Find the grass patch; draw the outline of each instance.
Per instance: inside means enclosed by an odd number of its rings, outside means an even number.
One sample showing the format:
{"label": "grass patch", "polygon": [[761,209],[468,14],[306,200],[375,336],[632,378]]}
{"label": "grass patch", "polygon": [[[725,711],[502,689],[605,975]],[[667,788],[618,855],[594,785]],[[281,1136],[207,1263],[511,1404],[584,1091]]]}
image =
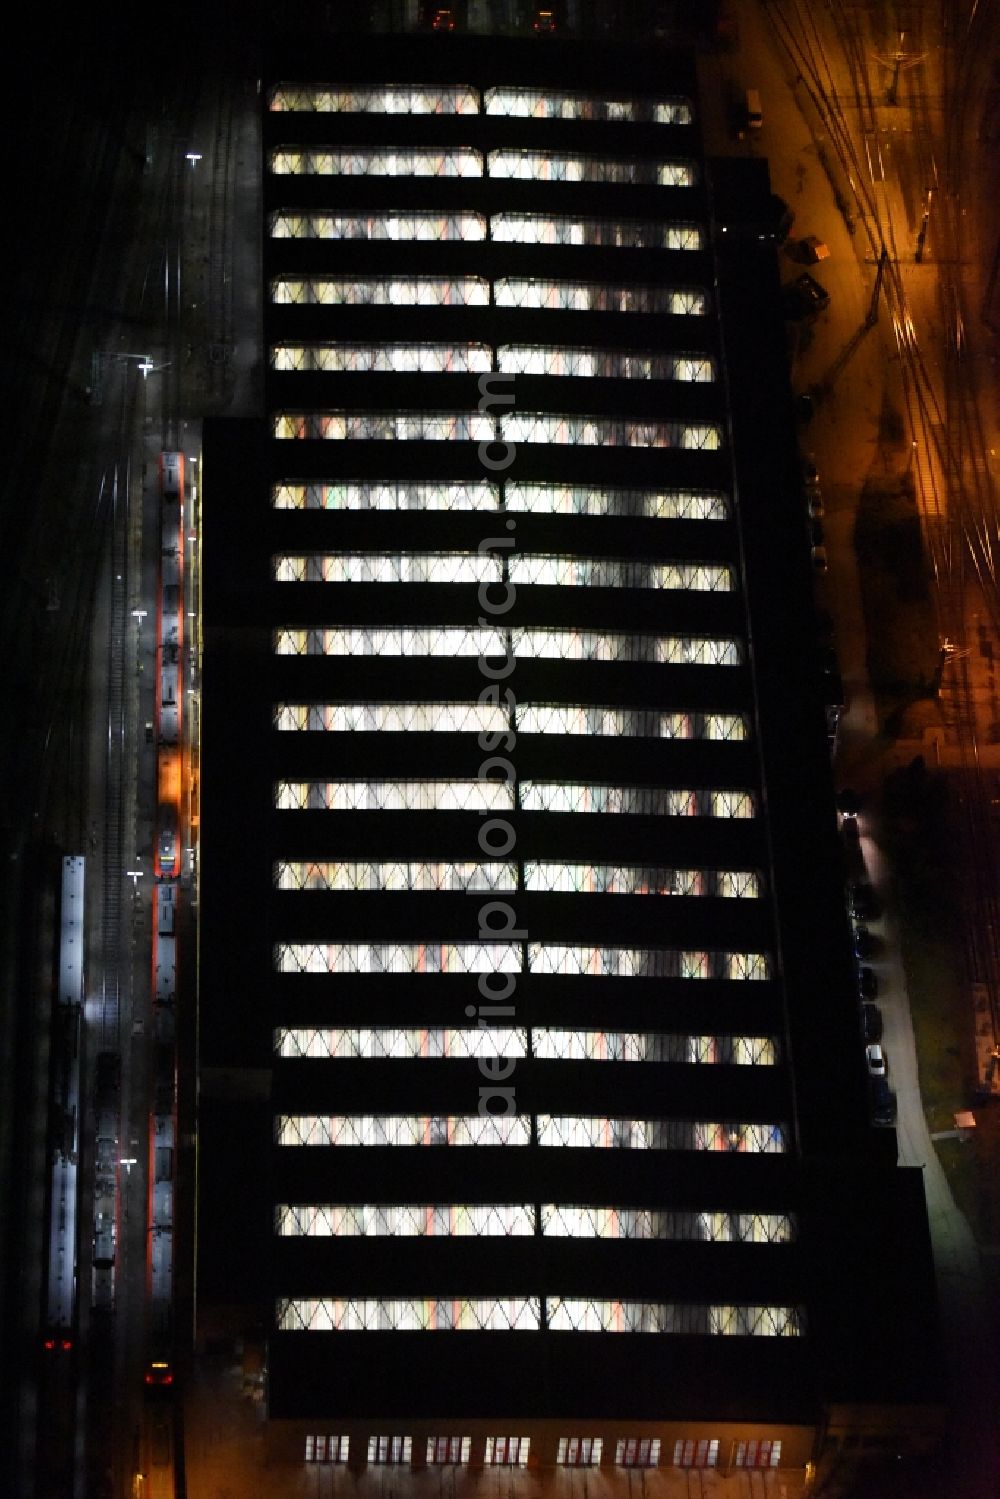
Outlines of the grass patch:
{"label": "grass patch", "polygon": [[898,735],[901,716],[914,701],[934,698],[938,684],[939,648],[937,626],[924,555],[919,514],[916,506],[911,476],[905,474],[895,479],[868,480],[863,488],[858,507],[854,540],[858,559],[868,643],[868,669],[883,730]]}

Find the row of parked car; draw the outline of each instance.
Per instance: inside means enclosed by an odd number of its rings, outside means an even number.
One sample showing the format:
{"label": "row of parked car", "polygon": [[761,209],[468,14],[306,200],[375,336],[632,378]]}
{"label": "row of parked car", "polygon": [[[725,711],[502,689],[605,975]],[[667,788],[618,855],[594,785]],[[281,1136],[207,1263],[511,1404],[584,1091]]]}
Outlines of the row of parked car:
{"label": "row of parked car", "polygon": [[806,457],[802,464],[802,479],[807,521],[809,529],[812,560],[814,568],[821,573],[827,570],[827,555],[822,520],[825,510],[817,467],[811,457]]}
{"label": "row of parked car", "polygon": [[[824,286],[808,272],[803,272],[782,287],[783,310],[787,321],[797,321],[817,315],[829,306],[830,297]],[[809,235],[796,241],[786,241],[785,252],[792,259],[801,263],[816,265],[830,257],[829,247],[815,235]]]}
{"label": "row of parked car", "polygon": [[[814,322],[830,306],[830,295],[824,286],[808,272],[802,272],[791,281],[784,284],[781,289],[783,316],[788,323]],[[829,247],[815,235],[809,235],[797,241],[785,240],[785,254],[795,261],[815,265],[830,257]],[[795,415],[800,422],[808,423],[815,413],[815,392],[805,391],[796,396],[794,403]]]}
{"label": "row of parked car", "polygon": [[[867,963],[877,950],[877,941],[867,923],[879,917],[881,909],[877,894],[868,880],[852,879],[847,887],[858,979],[858,995],[863,1043],[865,1048],[873,1121],[881,1125],[892,1125],[896,1114],[895,1099],[889,1086],[887,1056],[882,1045],[883,1019],[878,1004],[878,981],[876,973]],[[844,792],[839,800],[845,842],[856,847],[859,840],[858,815],[860,803],[853,793]]]}

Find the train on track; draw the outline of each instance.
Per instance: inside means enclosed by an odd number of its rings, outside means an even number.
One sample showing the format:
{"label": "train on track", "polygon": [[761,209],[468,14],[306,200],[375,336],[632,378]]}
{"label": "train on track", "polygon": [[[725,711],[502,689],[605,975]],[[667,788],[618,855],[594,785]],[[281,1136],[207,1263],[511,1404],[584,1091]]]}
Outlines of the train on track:
{"label": "train on track", "polygon": [[148,1330],[145,1384],[149,1393],[163,1394],[174,1382],[173,1295],[175,1219],[174,1206],[177,1129],[176,1028],[178,917],[181,888],[183,811],[184,581],[185,458],[181,452],[163,451],[159,461],[159,577],[157,607],[156,738],[157,750],[157,804],[152,949],[152,1038],[148,1189],[148,1247],[147,1262]]}
{"label": "train on track", "polygon": [[119,1196],[119,1127],[121,1092],[120,1058],[117,1052],[103,1051],[97,1055],[95,1093],[94,1171],[94,1221],[92,1267],[92,1306],[97,1313],[111,1313],[115,1308],[115,1299]]}
{"label": "train on track", "polygon": [[82,1077],[83,1079],[82,1026],[84,983],[86,863],[84,856],[68,856],[62,859],[59,911],[59,947],[57,983],[51,1033],[48,1263],[46,1268],[43,1346],[48,1353],[67,1353],[73,1348],[78,1314],[77,1250]]}

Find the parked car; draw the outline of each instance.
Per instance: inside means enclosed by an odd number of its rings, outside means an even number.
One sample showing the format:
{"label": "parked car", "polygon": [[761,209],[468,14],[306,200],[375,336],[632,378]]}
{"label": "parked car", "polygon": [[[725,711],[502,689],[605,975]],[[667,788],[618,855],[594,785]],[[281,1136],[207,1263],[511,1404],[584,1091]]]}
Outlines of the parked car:
{"label": "parked car", "polygon": [[864,965],[859,968],[859,991],[863,1000],[874,1001],[878,994],[878,982],[876,974],[870,967]]}
{"label": "parked car", "polygon": [[828,568],[828,558],[825,545],[814,545],[811,550],[812,561],[814,570],[818,573],[825,573]]}
{"label": "parked car", "polygon": [[864,924],[856,924],[854,934],[854,948],[856,956],[861,960],[873,957],[878,949],[878,940]]}
{"label": "parked car", "polygon": [[887,1063],[884,1051],[880,1043],[873,1043],[866,1046],[866,1056],[869,1074],[872,1078],[885,1078],[887,1074]]}
{"label": "parked car", "polygon": [[821,671],[824,695],[824,702],[828,704],[835,704],[841,707],[845,706],[845,697],[842,678],[839,667],[839,662],[835,651],[831,648],[824,650],[821,654]]}
{"label": "parked car", "polygon": [[880,1042],[883,1034],[883,1020],[881,1012],[877,1005],[870,1003],[863,1003],[861,1008],[863,1035],[866,1044],[870,1044]]}
{"label": "parked car", "polygon": [[802,460],[802,480],[804,485],[808,488],[818,485],[819,481],[819,473],[816,465],[811,456]]}
{"label": "parked car", "polygon": [[870,1093],[872,1109],[873,1122],[878,1125],[890,1125],[894,1122],[896,1115],[896,1101],[889,1087],[887,1078],[882,1076],[870,1078]]}
{"label": "parked car", "polygon": [[849,897],[852,914],[855,918],[865,921],[877,918],[880,914],[881,908],[875,891],[868,881],[851,881],[849,888]]}
{"label": "parked car", "polygon": [[856,818],[860,811],[862,803],[859,794],[848,788],[846,788],[837,795],[837,808],[845,818]]}
{"label": "parked car", "polygon": [[824,310],[828,307],[830,299],[829,294],[821,284],[807,272],[803,272],[792,284],[796,290],[798,298],[808,313],[817,313]]}
{"label": "parked car", "polygon": [[825,506],[821,490],[816,486],[806,489],[806,502],[809,515],[813,518],[822,517],[825,513]]}
{"label": "parked car", "polygon": [[830,299],[829,294],[816,279],[807,272],[803,272],[800,276],[783,286],[781,294],[786,318],[795,321],[817,315],[828,307]]}

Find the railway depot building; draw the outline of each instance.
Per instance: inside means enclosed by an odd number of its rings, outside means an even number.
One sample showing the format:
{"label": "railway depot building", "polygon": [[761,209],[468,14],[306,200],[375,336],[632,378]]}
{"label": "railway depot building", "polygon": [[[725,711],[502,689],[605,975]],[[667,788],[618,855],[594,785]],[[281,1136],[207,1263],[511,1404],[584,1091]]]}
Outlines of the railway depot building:
{"label": "railway depot building", "polygon": [[204,669],[199,1081],[198,1337],[258,1324],[267,1331],[265,1460],[272,1492],[295,1492],[305,1467],[347,1465],[359,1483],[378,1482],[388,1463],[419,1487],[447,1467],[471,1487],[493,1466],[521,1486],[581,1464],[612,1485],[640,1466],[668,1489],[689,1468],[780,1471],[790,1484],[850,1448],[912,1452],[936,1427],[934,1290],[920,1173],[897,1168],[894,1131],[872,1123],[824,718],[807,536],[791,422],[766,175],[757,163],[717,170],[701,154],[693,63],[681,55],[454,35],[385,38],[274,60],[262,89],[265,411],[260,421],[208,423],[204,450]]}

